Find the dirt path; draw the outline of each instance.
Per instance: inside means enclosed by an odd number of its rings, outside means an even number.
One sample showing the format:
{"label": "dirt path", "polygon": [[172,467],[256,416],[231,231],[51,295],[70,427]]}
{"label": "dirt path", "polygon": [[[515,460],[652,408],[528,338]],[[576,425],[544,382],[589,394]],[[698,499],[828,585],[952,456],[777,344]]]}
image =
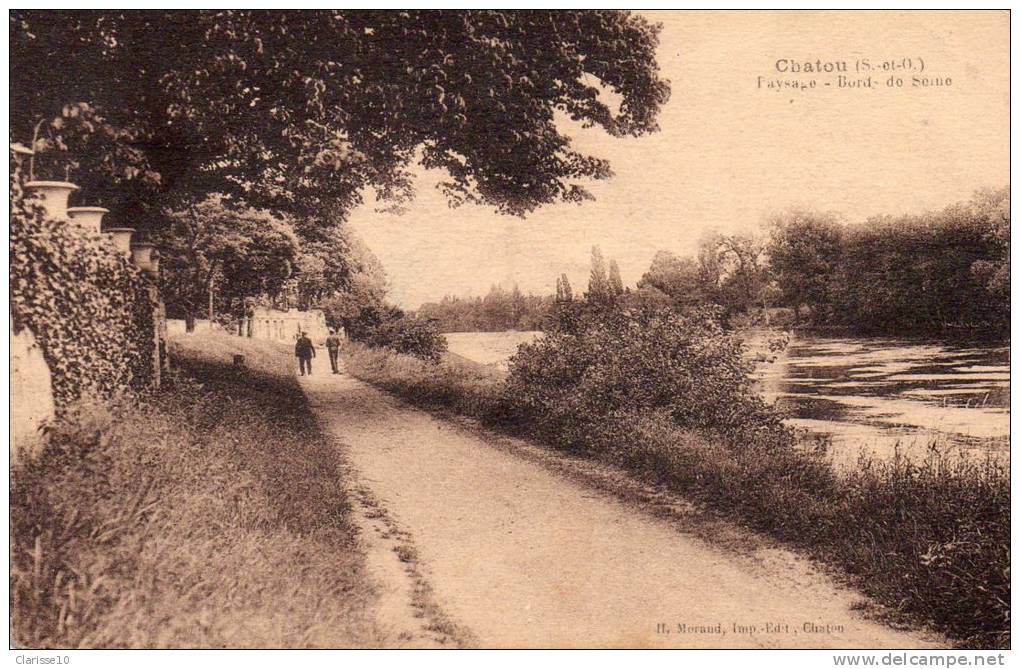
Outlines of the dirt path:
{"label": "dirt path", "polygon": [[350,448],[348,455],[361,480],[391,517],[413,537],[422,570],[440,607],[474,636],[474,642],[483,647],[711,647],[909,648],[934,645],[933,641],[867,621],[850,609],[856,596],[836,587],[800,562],[769,563],[767,570],[694,537],[602,493],[596,492],[488,443],[484,436],[427,414],[346,375],[319,374],[300,380],[322,423]]}

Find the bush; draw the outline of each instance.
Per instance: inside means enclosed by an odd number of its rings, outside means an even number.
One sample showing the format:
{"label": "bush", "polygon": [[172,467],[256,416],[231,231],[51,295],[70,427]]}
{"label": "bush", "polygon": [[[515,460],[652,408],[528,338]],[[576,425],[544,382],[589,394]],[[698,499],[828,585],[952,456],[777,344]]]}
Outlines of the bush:
{"label": "bush", "polygon": [[649,306],[626,308],[588,309],[585,313],[571,314],[568,326],[550,331],[544,337],[522,346],[511,361],[509,377],[502,392],[505,412],[532,426],[544,439],[562,447],[581,447],[604,423],[609,416],[622,412],[667,412],[678,427],[712,433],[731,445],[787,447],[792,444],[792,432],[781,423],[782,416],[764,403],[754,391],[749,375],[752,366],[743,359],[740,340],[720,327],[713,311],[703,310],[687,313]]}
{"label": "bush", "polygon": [[434,363],[438,362],[447,350],[447,342],[433,322],[401,314],[386,318],[363,334],[359,339],[371,347],[382,347]]}

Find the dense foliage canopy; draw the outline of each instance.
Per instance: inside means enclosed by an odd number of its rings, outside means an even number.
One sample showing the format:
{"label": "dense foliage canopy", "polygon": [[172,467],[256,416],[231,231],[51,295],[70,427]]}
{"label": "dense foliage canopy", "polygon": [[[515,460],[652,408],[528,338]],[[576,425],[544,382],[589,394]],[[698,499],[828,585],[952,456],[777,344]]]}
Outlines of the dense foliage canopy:
{"label": "dense foliage canopy", "polygon": [[787,307],[793,322],[843,328],[863,334],[938,335],[954,332],[1000,337],[1009,335],[1009,279],[1010,201],[1008,188],[978,191],[970,201],[919,215],[874,217],[859,224],[847,224],[837,214],[793,209],[772,217],[769,235],[709,234],[702,240],[696,257],[682,257],[660,250],[637,285],[636,299],[653,303],[669,302],[685,310],[710,303],[723,307],[724,321],[766,318],[777,307]]}
{"label": "dense foliage canopy", "polygon": [[163,254],[164,295],[171,315],[186,318],[190,326],[195,314],[207,307],[211,317],[217,313],[243,315],[245,298],[277,295],[292,275],[300,253],[299,241],[288,223],[263,212],[227,207],[220,197],[211,197],[193,206],[170,215],[170,225],[161,229],[156,237]]}
{"label": "dense foliage canopy", "polygon": [[1010,201],[1008,188],[980,191],[970,201],[919,215],[873,217],[861,225],[841,225],[829,215],[793,212],[778,218],[769,247],[770,261],[787,304],[796,309],[807,307],[815,324],[844,326],[858,331],[901,334],[930,334],[960,329],[1002,336],[1008,334],[1010,309],[1008,283],[1009,271]]}
{"label": "dense foliage canopy", "polygon": [[[606,161],[574,151],[556,115],[601,128],[613,136],[639,135],[656,130],[656,115],[670,94],[655,62],[658,28],[640,17],[619,11],[122,11],[98,11],[15,11],[10,14],[12,137],[44,151],[35,174],[58,179],[70,164],[89,201],[113,208],[115,217],[159,218],[155,206],[174,199],[196,201],[213,192],[243,199],[255,207],[288,212],[321,223],[360,204],[366,186],[386,200],[409,197],[411,162],[445,170],[449,176],[442,186],[452,203],[475,201],[520,216],[545,203],[588,198],[582,182],[610,175]],[[606,102],[607,89],[619,103]]]}

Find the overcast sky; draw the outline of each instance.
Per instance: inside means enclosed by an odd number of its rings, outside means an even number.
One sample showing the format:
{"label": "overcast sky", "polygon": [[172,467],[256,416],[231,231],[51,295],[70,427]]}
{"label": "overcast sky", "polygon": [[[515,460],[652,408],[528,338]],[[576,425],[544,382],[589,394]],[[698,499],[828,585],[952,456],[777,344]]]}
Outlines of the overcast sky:
{"label": "overcast sky", "polygon": [[[616,177],[590,186],[597,200],[580,205],[550,205],[523,219],[501,216],[484,207],[449,208],[435,186],[437,175],[422,171],[418,179],[418,197],[403,215],[377,213],[367,204],[352,215],[351,223],[384,264],[392,284],[391,300],[411,309],[447,294],[480,296],[494,283],[517,284],[526,292],[554,293],[556,275],[566,271],[577,289],[586,285],[590,247],[598,243],[605,256],[617,259],[625,284],[636,283],[658,249],[690,253],[706,230],[756,230],[769,213],[795,205],[839,211],[852,221],[883,213],[895,214],[933,209],[967,198],[978,187],[1006,185],[1009,177],[1009,50],[1007,12],[941,13],[648,12],[649,17],[664,24],[658,58],[663,76],[672,82],[672,96],[660,118],[661,132],[645,138],[615,139],[598,130],[570,129],[577,148],[610,159]],[[776,61],[872,61],[907,58],[924,60],[927,75],[952,77],[951,87],[911,89],[907,73],[902,90],[885,88],[888,72],[873,75],[882,85],[876,90],[841,90],[831,86],[804,93],[758,89],[758,76],[777,78]]]}

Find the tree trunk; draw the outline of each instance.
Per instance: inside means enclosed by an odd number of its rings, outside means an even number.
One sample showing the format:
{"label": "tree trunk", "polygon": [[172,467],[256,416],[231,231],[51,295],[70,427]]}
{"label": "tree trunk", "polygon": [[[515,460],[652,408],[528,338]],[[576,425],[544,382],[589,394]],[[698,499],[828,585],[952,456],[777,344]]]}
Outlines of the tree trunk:
{"label": "tree trunk", "polygon": [[208,319],[211,327],[214,317],[214,280],[210,277],[208,284]]}
{"label": "tree trunk", "polygon": [[195,330],[195,318],[194,314],[189,311],[185,315],[185,325],[187,333],[193,333]]}

